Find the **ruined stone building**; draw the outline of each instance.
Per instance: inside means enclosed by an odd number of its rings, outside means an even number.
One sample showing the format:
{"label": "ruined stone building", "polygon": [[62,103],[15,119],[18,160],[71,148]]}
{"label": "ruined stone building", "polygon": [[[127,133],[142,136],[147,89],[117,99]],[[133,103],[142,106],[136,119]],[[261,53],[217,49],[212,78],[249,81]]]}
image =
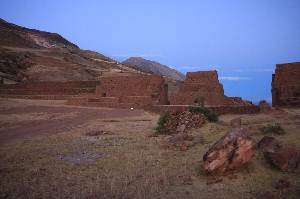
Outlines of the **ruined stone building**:
{"label": "ruined stone building", "polygon": [[166,105],[168,101],[168,86],[164,82],[163,76],[159,75],[149,75],[147,76],[134,76],[112,77],[105,77],[101,78],[101,84],[97,85],[95,93],[83,93],[78,95],[78,97],[68,99],[68,104],[77,105],[82,105],[97,106],[113,108],[140,108],[145,105]]}
{"label": "ruined stone building", "polygon": [[202,71],[200,72],[188,72],[184,84],[180,85],[179,92],[175,93],[171,96],[171,102],[170,100],[171,105],[193,105],[196,98],[205,97],[205,104],[209,106],[214,105],[223,105],[227,104],[228,100],[224,93],[223,85],[219,83],[217,71]]}
{"label": "ruined stone building", "polygon": [[272,75],[272,106],[287,107],[300,107],[300,62],[294,62],[296,63],[277,64],[276,67],[275,74]]}

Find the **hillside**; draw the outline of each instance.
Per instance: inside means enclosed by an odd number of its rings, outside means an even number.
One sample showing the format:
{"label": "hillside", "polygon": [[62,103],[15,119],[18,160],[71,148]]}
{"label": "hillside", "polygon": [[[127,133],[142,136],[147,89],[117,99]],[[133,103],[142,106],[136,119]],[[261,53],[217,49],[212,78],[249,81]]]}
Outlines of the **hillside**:
{"label": "hillside", "polygon": [[103,76],[117,76],[146,75],[150,73],[145,70],[141,70],[137,67],[127,66],[112,59],[96,52],[87,50],[83,50],[60,35],[56,33],[52,33],[38,30],[30,29],[12,24],[0,19],[0,75],[4,80],[4,84],[28,81],[61,81],[59,82],[68,81],[99,80]]}
{"label": "hillside", "polygon": [[182,80],[186,79],[185,78],[185,75],[178,71],[167,66],[161,64],[157,62],[144,59],[140,57],[131,57],[123,62],[121,63],[125,64],[129,64],[137,66],[141,68],[146,69],[151,71],[155,74],[157,74],[169,77],[173,79]]}

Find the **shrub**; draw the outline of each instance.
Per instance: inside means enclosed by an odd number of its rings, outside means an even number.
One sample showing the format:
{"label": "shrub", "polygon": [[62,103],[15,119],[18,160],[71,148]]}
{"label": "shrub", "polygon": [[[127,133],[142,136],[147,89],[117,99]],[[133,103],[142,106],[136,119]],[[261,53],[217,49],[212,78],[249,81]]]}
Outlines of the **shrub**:
{"label": "shrub", "polygon": [[272,125],[268,124],[268,126],[265,126],[258,129],[264,134],[273,133],[279,135],[285,134],[286,133],[282,127],[279,123],[275,123],[275,125]]}
{"label": "shrub", "polygon": [[194,102],[195,104],[199,105],[199,103],[201,107],[204,107],[205,103],[205,97],[201,96],[201,97],[195,99]]}
{"label": "shrub", "polygon": [[189,111],[193,113],[204,114],[205,117],[211,122],[217,122],[218,120],[218,115],[214,112],[208,109],[209,108],[202,107],[190,106],[189,109]]}
{"label": "shrub", "polygon": [[156,131],[159,133],[162,133],[165,128],[164,124],[166,123],[166,120],[169,116],[169,112],[165,112],[164,114],[161,114],[157,123]]}

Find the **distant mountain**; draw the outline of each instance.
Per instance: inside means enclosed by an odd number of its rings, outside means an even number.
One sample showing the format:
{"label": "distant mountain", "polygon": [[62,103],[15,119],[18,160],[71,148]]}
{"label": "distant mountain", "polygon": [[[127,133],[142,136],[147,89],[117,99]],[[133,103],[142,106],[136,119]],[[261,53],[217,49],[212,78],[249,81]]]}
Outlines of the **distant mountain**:
{"label": "distant mountain", "polygon": [[183,80],[185,79],[185,75],[178,71],[167,66],[161,64],[157,62],[144,59],[140,57],[130,57],[130,58],[122,62],[124,64],[134,65],[144,69],[152,71],[155,74],[166,76],[172,78],[172,79]]}

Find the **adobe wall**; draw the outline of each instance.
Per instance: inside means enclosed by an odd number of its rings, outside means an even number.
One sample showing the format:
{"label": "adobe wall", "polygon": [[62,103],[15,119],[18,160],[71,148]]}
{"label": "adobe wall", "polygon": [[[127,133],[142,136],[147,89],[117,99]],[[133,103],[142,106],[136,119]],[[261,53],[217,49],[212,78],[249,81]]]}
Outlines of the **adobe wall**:
{"label": "adobe wall", "polygon": [[272,75],[272,105],[273,107],[277,106],[282,107],[300,107],[300,62],[294,62],[296,63],[277,64],[276,67],[275,74]]}
{"label": "adobe wall", "polygon": [[107,107],[112,108],[118,108],[122,107],[127,108],[137,108],[146,105],[166,105],[168,101],[168,86],[164,82],[163,76],[159,75],[150,75],[146,76],[135,76],[113,77],[101,77],[101,84],[96,87],[95,93],[89,94],[80,94],[77,98],[73,98],[69,99],[67,103],[72,105],[76,105],[80,102],[80,105],[93,106]]}
{"label": "adobe wall", "polygon": [[83,93],[95,92],[96,85],[100,83],[99,81],[83,81],[79,82],[34,82],[30,83],[12,84],[4,84],[0,85],[0,97],[14,98],[29,99],[66,99],[70,96],[79,94],[85,92]]}
{"label": "adobe wall", "polygon": [[193,105],[196,98],[203,97],[205,98],[206,105],[210,106],[211,105],[223,105],[227,104],[228,98],[224,94],[223,85],[219,83],[217,71],[203,71],[199,72],[188,72],[184,84],[180,86],[178,93],[174,93],[171,97],[171,102],[170,100],[171,105]]}

